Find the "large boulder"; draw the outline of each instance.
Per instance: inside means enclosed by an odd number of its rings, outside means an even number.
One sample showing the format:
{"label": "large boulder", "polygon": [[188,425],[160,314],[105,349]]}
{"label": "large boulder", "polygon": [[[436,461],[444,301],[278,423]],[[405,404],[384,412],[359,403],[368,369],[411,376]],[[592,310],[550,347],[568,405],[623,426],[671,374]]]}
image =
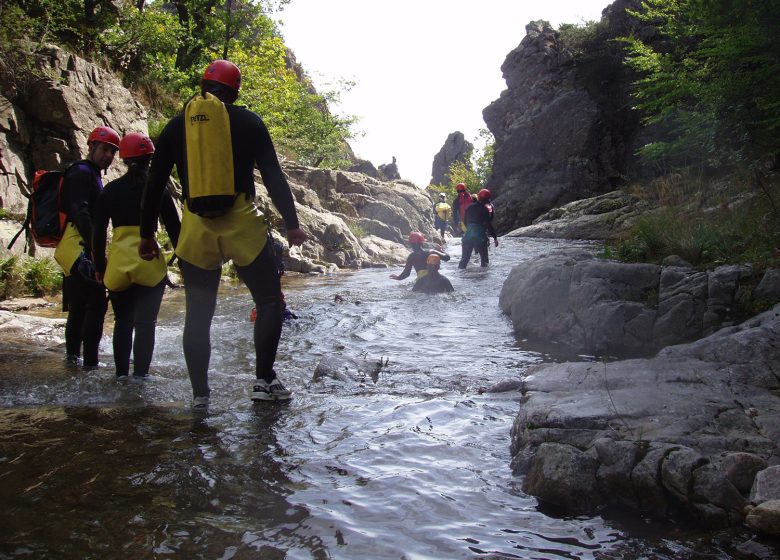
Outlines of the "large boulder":
{"label": "large boulder", "polygon": [[[513,470],[524,477],[523,489],[572,513],[590,512],[605,504],[628,506],[652,516],[663,517],[677,510],[715,527],[739,525],[751,510],[750,524],[760,530],[770,527],[778,512],[774,500],[780,499],[780,422],[777,384],[780,374],[780,310],[780,305],[742,324],[724,329],[693,343],[665,348],[654,358],[600,363],[582,362],[532,366],[523,381],[521,407],[512,429]],[[747,510],[748,504],[765,507]],[[567,492],[556,492],[553,483]]]}
{"label": "large boulder", "polygon": [[495,225],[500,233],[528,225],[544,212],[572,201],[607,192],[619,187],[640,169],[635,154],[639,145],[648,141],[640,136],[638,114],[631,109],[630,86],[633,78],[623,63],[623,46],[615,38],[636,33],[647,37],[646,26],[628,13],[627,9],[641,10],[640,0],[618,0],[605,10],[592,38],[577,52],[569,48],[547,22],[537,21],[526,25],[526,34],[517,48],[508,54],[501,68],[507,87],[497,100],[483,110],[483,117],[496,142],[492,176],[488,182],[497,212]]}
{"label": "large boulder", "polygon": [[619,240],[631,229],[638,219],[647,213],[651,208],[649,203],[621,190],[616,190],[605,194],[572,202],[546,212],[533,220],[532,224],[513,230],[506,235],[514,237],[524,237],[591,240]]}
{"label": "large boulder", "polygon": [[460,162],[467,163],[470,156],[473,150],[473,145],[465,139],[464,135],[460,130],[449,134],[445,142],[440,150],[434,157],[432,168],[432,176],[430,184],[435,185],[450,185],[450,167],[456,162]]}
{"label": "large boulder", "polygon": [[743,284],[753,271],[749,266],[723,266],[709,272],[700,272],[688,267],[619,263],[595,258],[591,252],[581,249],[557,251],[515,266],[505,281],[499,299],[500,309],[511,317],[516,336],[534,340],[561,344],[579,353],[601,356],[613,355],[625,357],[649,355],[666,346],[698,339],[733,321],[738,309],[738,302],[746,292]]}

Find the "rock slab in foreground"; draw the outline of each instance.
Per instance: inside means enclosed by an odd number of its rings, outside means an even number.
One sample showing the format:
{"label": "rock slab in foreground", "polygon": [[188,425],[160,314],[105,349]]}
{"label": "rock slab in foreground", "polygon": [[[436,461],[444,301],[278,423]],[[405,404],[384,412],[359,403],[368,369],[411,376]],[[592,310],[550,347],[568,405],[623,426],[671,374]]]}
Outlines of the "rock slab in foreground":
{"label": "rock slab in foreground", "polygon": [[729,327],[697,342],[666,348],[653,358],[609,363],[570,363],[535,366],[524,380],[522,405],[512,430],[513,471],[524,476],[523,489],[530,494],[575,513],[590,512],[603,505],[620,504],[660,518],[681,510],[710,526],[719,527],[742,523],[749,511],[749,525],[765,532],[777,515],[776,500],[780,500],[780,305],[736,327]]}

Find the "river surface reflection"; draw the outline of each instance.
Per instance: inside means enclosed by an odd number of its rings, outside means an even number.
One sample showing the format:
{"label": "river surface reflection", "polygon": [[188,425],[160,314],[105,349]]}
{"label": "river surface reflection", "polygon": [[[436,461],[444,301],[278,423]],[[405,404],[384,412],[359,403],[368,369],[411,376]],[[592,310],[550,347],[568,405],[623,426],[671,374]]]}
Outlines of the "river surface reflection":
{"label": "river surface reflection", "polygon": [[[676,525],[625,521],[619,513],[604,517],[561,517],[540,509],[510,472],[509,432],[519,406],[519,393],[485,393],[496,382],[520,378],[531,364],[567,357],[550,349],[542,351],[515,340],[509,320],[498,310],[498,294],[511,266],[568,243],[546,240],[506,239],[491,254],[491,267],[457,271],[458,244],[447,247],[454,259],[441,267],[455,287],[456,293],[429,297],[411,292],[412,283],[389,280],[390,270],[375,269],[317,277],[284,277],[288,304],[300,317],[285,324],[276,370],[296,395],[290,403],[253,405],[248,397],[253,377],[251,299],[243,288],[224,286],[212,329],[211,406],[207,415],[190,412],[190,386],[181,352],[183,292],[169,293],[161,311],[152,378],[142,385],[117,385],[110,367],[87,374],[62,367],[62,351],[7,344],[0,354],[0,558],[346,558],[350,559],[501,558],[555,559],[566,558],[773,558],[778,550],[739,531],[707,535]],[[377,374],[345,380],[313,380],[313,371],[322,358],[345,357],[367,364],[367,370],[383,359],[390,361]],[[102,342],[104,361],[111,363],[109,337]]]}

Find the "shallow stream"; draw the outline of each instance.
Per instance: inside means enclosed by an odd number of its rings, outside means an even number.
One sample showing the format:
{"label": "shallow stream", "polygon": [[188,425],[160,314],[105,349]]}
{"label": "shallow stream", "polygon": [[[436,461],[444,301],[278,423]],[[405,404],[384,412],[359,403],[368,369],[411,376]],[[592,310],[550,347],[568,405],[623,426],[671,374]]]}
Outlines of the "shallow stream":
{"label": "shallow stream", "polygon": [[[412,281],[397,282],[388,278],[392,270],[374,269],[316,277],[284,277],[287,301],[299,318],[285,323],[277,364],[278,375],[296,393],[291,403],[253,405],[248,397],[253,378],[251,300],[244,288],[224,286],[212,329],[211,406],[207,415],[190,411],[190,385],[182,357],[183,291],[169,293],[160,312],[153,376],[145,384],[117,384],[111,367],[110,338],[103,339],[102,356],[109,366],[90,374],[64,368],[61,350],[5,344],[0,359],[0,558],[283,558],[390,559],[463,558],[584,559],[773,558],[779,549],[742,531],[708,534],[675,524],[649,523],[613,512],[602,517],[563,517],[541,510],[510,471],[509,432],[519,406],[518,392],[490,393],[483,390],[503,380],[517,380],[531,364],[565,358],[549,348],[544,351],[515,340],[509,320],[498,310],[498,294],[511,266],[565,244],[550,240],[504,239],[500,248],[491,248],[491,266],[483,271],[474,263],[465,271],[457,271],[458,244],[447,247],[453,259],[441,268],[456,288],[454,294],[427,296],[411,292]],[[344,357],[364,363],[371,374],[349,380],[312,380],[321,358]]]}

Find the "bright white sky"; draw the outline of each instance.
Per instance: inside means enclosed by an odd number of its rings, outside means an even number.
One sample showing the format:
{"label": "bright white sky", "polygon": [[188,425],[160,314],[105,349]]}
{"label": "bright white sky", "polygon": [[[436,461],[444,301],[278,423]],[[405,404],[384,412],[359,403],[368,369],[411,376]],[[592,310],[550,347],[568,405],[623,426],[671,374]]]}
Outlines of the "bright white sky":
{"label": "bright white sky", "polygon": [[278,16],[285,41],[319,90],[336,89],[339,79],[354,81],[358,84],[343,95],[341,105],[331,109],[343,115],[356,115],[360,120],[355,129],[365,134],[350,142],[357,156],[369,160],[377,167],[396,157],[400,175],[422,187],[427,186],[430,179],[433,159],[451,132],[460,131],[474,144],[479,128],[486,128],[481,113],[506,87],[500,68],[507,54],[517,46],[525,35],[525,25],[533,20],[546,19],[556,28],[562,23],[578,23],[598,19],[610,0],[292,0]]}

